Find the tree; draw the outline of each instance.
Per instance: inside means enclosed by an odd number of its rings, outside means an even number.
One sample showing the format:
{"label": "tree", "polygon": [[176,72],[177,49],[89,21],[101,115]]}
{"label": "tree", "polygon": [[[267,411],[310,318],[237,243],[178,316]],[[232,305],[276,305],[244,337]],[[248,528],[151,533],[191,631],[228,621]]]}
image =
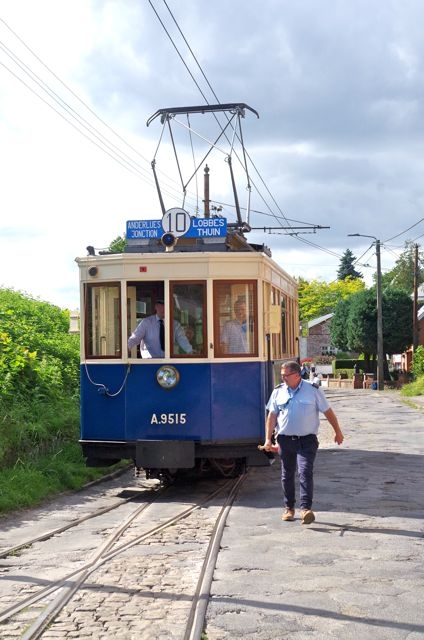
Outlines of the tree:
{"label": "tree", "polygon": [[350,306],[347,319],[346,328],[346,341],[348,349],[357,352],[363,352],[366,358],[377,352],[377,320],[376,297],[375,289],[366,289],[355,295],[349,300]]}
{"label": "tree", "polygon": [[343,280],[339,280],[329,283],[316,280],[309,282],[301,278],[298,281],[299,308],[300,322],[306,322],[310,320],[333,312],[340,300],[347,298],[353,294],[365,288],[364,282],[360,279],[347,277]]}
{"label": "tree", "polygon": [[397,289],[389,289],[383,292],[383,340],[385,353],[392,355],[396,353],[403,353],[412,343],[413,335],[412,328],[413,305],[410,296],[404,291]]}
{"label": "tree", "polygon": [[343,351],[348,351],[347,337],[347,333],[346,329],[347,325],[350,307],[349,297],[339,301],[332,317],[330,325],[331,343],[337,346],[337,348]]}
{"label": "tree", "polygon": [[[377,351],[377,303],[375,287],[362,291],[339,303],[335,310],[330,327],[330,333],[332,342],[336,347],[364,354],[365,363],[368,371],[375,370],[375,355]],[[403,291],[391,289],[383,292],[382,301],[383,338],[384,350],[386,354],[402,353],[412,342],[412,301],[409,295]],[[371,359],[374,359],[374,364],[371,366]]]}
{"label": "tree", "polygon": [[355,279],[362,278],[362,273],[358,272],[354,267],[354,263],[356,262],[356,258],[353,254],[350,249],[346,249],[340,261],[340,265],[338,270],[337,275],[338,280],[343,280],[349,277]]}
{"label": "tree", "polygon": [[[405,244],[405,248],[397,260],[394,267],[389,271],[382,275],[382,284],[383,290],[392,287],[402,290],[409,294],[413,293],[414,285],[415,255],[415,243],[408,241]],[[418,251],[418,285],[424,282],[424,251]]]}
{"label": "tree", "polygon": [[109,247],[109,251],[113,252],[114,253],[122,253],[124,250],[125,245],[126,247],[126,237],[124,233],[123,235],[117,237],[110,243]]}

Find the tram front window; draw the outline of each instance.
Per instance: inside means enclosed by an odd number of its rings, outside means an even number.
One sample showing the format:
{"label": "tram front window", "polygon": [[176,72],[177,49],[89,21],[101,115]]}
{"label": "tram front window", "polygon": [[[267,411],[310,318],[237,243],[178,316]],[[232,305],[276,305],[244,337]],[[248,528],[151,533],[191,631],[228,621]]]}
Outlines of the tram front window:
{"label": "tram front window", "polygon": [[[165,296],[168,289],[167,284],[162,281],[147,281],[143,282],[129,282],[127,290],[127,304],[128,308],[127,317],[130,357],[140,357],[144,359],[169,357],[174,358],[186,358],[196,356],[206,357],[206,283],[202,281],[179,282],[173,281],[169,282],[169,296]],[[163,320],[163,335],[159,324],[159,320]]]}
{"label": "tram front window", "polygon": [[121,357],[121,346],[120,300],[120,287],[116,285],[87,285],[85,306],[86,328],[86,342],[85,347],[86,357],[91,358],[117,358]]}
{"label": "tram front window", "polygon": [[[206,357],[206,286],[205,282],[188,282],[182,283],[170,282],[171,316],[170,328],[171,334],[171,357],[197,356]],[[191,351],[187,348],[186,341],[179,339],[182,331],[186,339],[191,347]]]}
{"label": "tram front window", "polygon": [[258,351],[257,332],[257,291],[256,282],[242,281],[215,281],[214,286],[214,303],[215,313],[214,322],[215,344],[215,353],[216,357],[231,356],[256,356]]}

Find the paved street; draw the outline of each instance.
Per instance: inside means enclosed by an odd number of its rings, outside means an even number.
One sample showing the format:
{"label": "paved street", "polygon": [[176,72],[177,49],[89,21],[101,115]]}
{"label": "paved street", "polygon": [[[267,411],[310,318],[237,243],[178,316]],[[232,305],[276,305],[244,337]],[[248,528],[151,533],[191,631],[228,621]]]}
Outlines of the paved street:
{"label": "paved street", "polygon": [[295,522],[281,522],[280,460],[270,467],[251,469],[236,508],[230,513],[212,588],[212,600],[208,609],[207,639],[214,640],[242,638],[248,640],[294,639],[383,640],[418,640],[424,637],[424,448],[424,405],[417,409],[403,402],[397,392],[337,391],[327,393],[347,438],[341,448],[332,443],[331,429],[323,419],[315,473],[315,502],[316,522],[309,526],[301,525],[298,515]]}
{"label": "paved street", "polygon": [[[315,470],[315,522],[308,526],[301,525],[298,513],[294,522],[281,522],[282,505],[279,458],[272,466],[250,469],[239,496],[229,515],[211,591],[205,640],[285,640],[418,640],[424,637],[424,420],[424,398],[402,400],[397,392],[327,390],[327,394],[345,433],[345,442],[340,448],[333,443],[332,429],[323,418],[320,429],[320,445]],[[190,605],[191,592],[183,587],[184,597],[175,595],[172,585],[175,578],[174,566],[178,558],[183,561],[184,581],[191,580],[194,561],[199,559],[194,537],[203,530],[200,524],[192,540],[182,553],[178,534],[171,530],[165,544],[160,543],[156,570],[142,578],[143,570],[136,566],[145,557],[132,554],[127,575],[120,560],[115,567],[121,587],[111,586],[114,572],[108,563],[103,573],[90,579],[90,598],[99,589],[103,599],[101,605],[90,605],[85,595],[83,605],[77,601],[74,606],[87,617],[83,637],[100,638],[113,636],[117,638],[147,640],[179,640],[181,632],[172,609]],[[51,504],[3,520],[0,541],[5,547],[22,542],[45,529],[60,525],[91,510],[98,500],[105,506],[117,500],[123,491],[139,484],[130,474],[74,495],[62,496]],[[26,551],[23,577],[33,571],[30,554],[34,553],[39,561],[46,557],[46,567],[59,549],[67,556],[78,551],[83,541],[72,530],[47,545],[35,545]],[[20,555],[4,559],[0,580],[0,594],[4,607],[14,579],[19,580]],[[82,637],[80,630],[76,636],[71,617],[51,627],[42,637],[67,638]],[[109,616],[112,625],[106,634],[99,634],[92,621],[93,610],[97,619]],[[153,624],[165,618],[174,621],[166,634],[152,635]],[[11,625],[1,635],[5,638],[19,638],[21,634]],[[118,527],[122,514],[112,512],[109,528]],[[85,524],[85,538],[96,523]],[[191,551],[196,555],[191,562],[184,556]],[[62,564],[58,568],[60,575],[66,570]]]}

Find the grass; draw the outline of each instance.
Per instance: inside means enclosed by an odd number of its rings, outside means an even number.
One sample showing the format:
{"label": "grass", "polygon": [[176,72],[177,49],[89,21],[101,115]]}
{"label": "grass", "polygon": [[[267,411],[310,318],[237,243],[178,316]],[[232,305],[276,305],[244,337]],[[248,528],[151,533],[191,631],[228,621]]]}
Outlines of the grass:
{"label": "grass", "polygon": [[20,509],[34,507],[55,496],[65,492],[79,490],[86,484],[101,477],[122,465],[116,465],[111,468],[89,468],[85,466],[85,462],[82,457],[79,444],[75,442],[64,445],[56,452],[40,456],[34,456],[32,460],[25,460],[18,459],[13,467],[3,468],[0,472],[0,514],[4,515]]}
{"label": "grass", "polygon": [[420,376],[414,381],[403,386],[400,392],[401,396],[410,397],[424,395],[424,376]]}
{"label": "grass", "polygon": [[61,400],[27,406],[21,402],[8,406],[0,405],[0,516],[9,515],[16,510],[34,507],[64,492],[78,490],[91,481],[98,479],[116,469],[127,465],[128,461],[106,468],[92,468],[86,467],[79,443],[79,413],[78,400],[70,398]]}

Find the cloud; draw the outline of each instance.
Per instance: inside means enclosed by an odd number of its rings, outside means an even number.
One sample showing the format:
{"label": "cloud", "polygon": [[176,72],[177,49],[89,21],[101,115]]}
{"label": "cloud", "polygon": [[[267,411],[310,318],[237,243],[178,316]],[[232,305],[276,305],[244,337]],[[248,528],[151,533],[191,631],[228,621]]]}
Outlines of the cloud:
{"label": "cloud", "polygon": [[[150,4],[132,0],[39,0],[4,0],[0,56],[0,169],[2,173],[0,247],[0,267],[4,284],[31,292],[61,306],[79,306],[78,274],[74,259],[89,244],[102,248],[124,231],[126,220],[158,218],[160,211],[150,166],[162,131],[159,120],[146,127],[146,121],[158,108],[218,102],[245,102],[259,112],[259,120],[248,112],[243,122],[244,138],[250,159],[252,226],[287,226],[279,235],[252,233],[254,242],[266,242],[290,274],[333,280],[343,251],[349,247],[359,257],[373,240],[347,237],[349,233],[363,233],[383,240],[399,234],[423,217],[422,155],[423,127],[422,87],[424,47],[421,30],[424,8],[419,0],[356,0],[303,0],[297,3],[281,0],[169,3],[173,18],[164,3],[152,2],[169,34],[165,32]],[[165,159],[170,147],[164,142],[157,160],[167,208],[181,206],[182,195],[175,166]],[[211,158],[211,198],[225,204],[223,213],[234,220],[226,163]],[[384,269],[393,264],[406,239],[419,238],[423,231],[422,223],[381,250]],[[312,234],[291,235],[292,220],[330,227]],[[191,208],[202,205],[202,192],[192,181],[186,202]],[[244,181],[239,184],[242,207],[247,201]],[[48,94],[34,80],[44,82],[53,93]],[[35,75],[31,79],[22,63]],[[189,145],[183,155],[190,160]],[[373,265],[371,253],[364,258]]]}

